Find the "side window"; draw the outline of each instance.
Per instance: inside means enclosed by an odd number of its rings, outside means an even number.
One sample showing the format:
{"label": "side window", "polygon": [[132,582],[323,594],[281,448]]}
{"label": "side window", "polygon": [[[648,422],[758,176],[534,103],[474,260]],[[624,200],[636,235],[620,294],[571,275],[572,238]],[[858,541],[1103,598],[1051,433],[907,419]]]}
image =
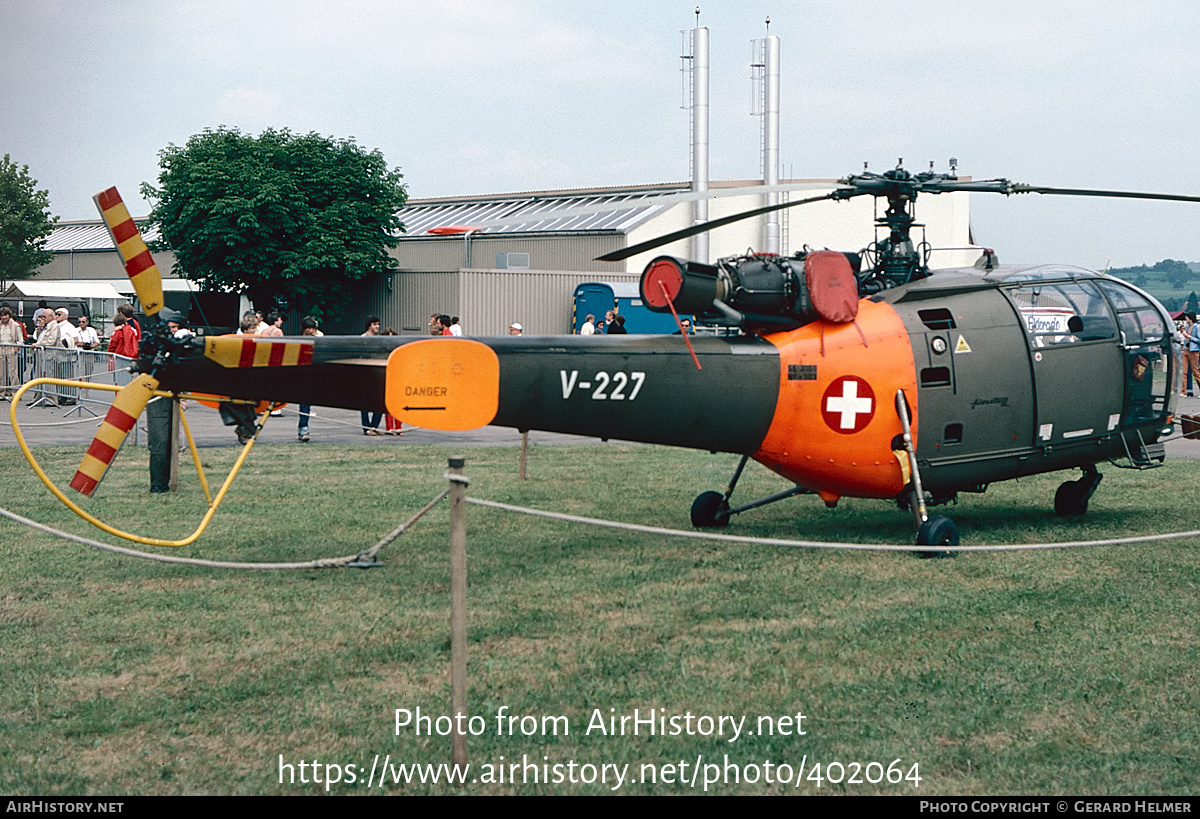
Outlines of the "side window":
{"label": "side window", "polygon": [[1120,283],[1100,280],[1099,286],[1110,299],[1116,309],[1120,328],[1125,337],[1126,344],[1133,345],[1145,343],[1157,344],[1162,342],[1167,331],[1166,322],[1159,309],[1141,294]]}
{"label": "side window", "polygon": [[1046,347],[1061,344],[1113,338],[1117,329],[1114,317],[1107,303],[1095,286],[1089,282],[1071,282],[1067,283],[1026,285],[1008,289],[1008,294],[1022,316],[1033,347]]}

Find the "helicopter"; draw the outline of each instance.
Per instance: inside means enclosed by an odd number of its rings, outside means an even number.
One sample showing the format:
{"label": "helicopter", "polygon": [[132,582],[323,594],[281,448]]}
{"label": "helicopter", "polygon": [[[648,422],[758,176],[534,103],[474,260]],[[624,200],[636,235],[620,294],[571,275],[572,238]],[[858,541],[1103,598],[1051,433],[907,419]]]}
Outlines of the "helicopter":
{"label": "helicopter", "polygon": [[[725,490],[701,492],[692,503],[689,520],[698,528],[725,528],[733,516],[796,495],[815,494],[829,507],[844,497],[888,499],[912,514],[916,543],[942,555],[961,540],[953,520],[928,510],[1010,478],[1078,468],[1082,476],[1059,486],[1052,503],[1058,516],[1082,516],[1102,478],[1098,464],[1147,470],[1163,463],[1162,438],[1172,432],[1179,377],[1171,349],[1173,324],[1165,308],[1145,291],[1112,276],[1066,265],[1003,265],[989,248],[972,267],[931,270],[929,244],[913,240],[917,196],[961,191],[1200,201],[1198,196],[1033,186],[1002,179],[974,180],[936,172],[913,173],[901,167],[846,176],[826,194],[760,208],[706,222],[598,257],[614,262],[740,219],[815,202],[871,195],[887,207],[876,219],[877,241],[859,252],[805,249],[789,257],[751,252],[707,264],[661,255],[641,275],[640,292],[647,307],[722,328],[726,335],[444,337],[176,337],[156,317],[163,305],[161,277],[115,188],[95,197],[148,319],[133,382],[118,394],[70,486],[92,496],[136,419],[157,390],[387,412],[414,426],[453,431],[495,425],[692,448],[741,456]],[[751,459],[795,484],[783,492],[733,506],[738,479]]]}

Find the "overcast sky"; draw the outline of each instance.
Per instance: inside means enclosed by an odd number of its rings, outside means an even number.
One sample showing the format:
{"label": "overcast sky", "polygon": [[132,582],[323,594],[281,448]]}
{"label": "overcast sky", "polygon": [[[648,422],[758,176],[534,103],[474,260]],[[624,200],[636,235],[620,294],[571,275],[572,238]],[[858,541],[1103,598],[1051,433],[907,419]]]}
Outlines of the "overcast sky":
{"label": "overcast sky", "polygon": [[[115,183],[138,216],[150,208],[137,194],[140,183],[157,179],[159,151],[207,128],[233,126],[255,135],[268,127],[354,138],[401,170],[414,197],[679,181],[689,175],[689,119],[681,108],[680,31],[695,26],[695,2],[500,0],[395,1],[111,0],[1,0],[0,150],[30,169],[62,219],[95,219],[91,195]],[[1048,185],[1200,194],[1200,57],[1200,1],[1158,0],[1150,3],[1062,0],[868,2],[864,0],[705,0],[699,21],[711,30],[711,178],[756,178],[759,174],[759,119],[749,116],[750,41],[769,32],[782,38],[781,158],[785,177],[826,178],[892,167],[900,156],[913,171],[958,157],[960,174]],[[1174,258],[1200,262],[1200,204],[973,195],[974,235],[1007,262],[1064,262],[1099,268]]]}

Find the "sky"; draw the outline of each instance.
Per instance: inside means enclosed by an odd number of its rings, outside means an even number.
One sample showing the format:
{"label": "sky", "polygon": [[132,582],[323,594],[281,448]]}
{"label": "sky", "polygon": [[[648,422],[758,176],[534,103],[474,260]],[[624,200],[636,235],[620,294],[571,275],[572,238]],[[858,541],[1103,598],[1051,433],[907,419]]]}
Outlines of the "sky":
{"label": "sky", "polygon": [[[354,139],[403,172],[412,198],[680,181],[689,177],[689,113],[681,108],[681,31],[696,26],[695,1],[444,0],[436,4],[403,0],[109,0],[0,0],[0,148],[50,192],[51,212],[63,219],[95,219],[92,194],[116,184],[136,217],[150,210],[138,188],[157,179],[159,151],[210,128],[235,127],[251,135],[273,127]],[[769,33],[781,39],[781,164],[785,178],[831,178],[896,166],[944,171],[956,156],[959,174],[1053,186],[1200,194],[1200,2],[1161,0],[1152,3],[1058,0],[868,2],[864,0],[705,0],[698,21],[710,30],[711,179],[759,177],[759,119],[750,115],[751,41]],[[971,201],[973,233],[1005,262],[1060,262],[1100,269],[1175,259],[1200,262],[1200,204],[978,194]]]}

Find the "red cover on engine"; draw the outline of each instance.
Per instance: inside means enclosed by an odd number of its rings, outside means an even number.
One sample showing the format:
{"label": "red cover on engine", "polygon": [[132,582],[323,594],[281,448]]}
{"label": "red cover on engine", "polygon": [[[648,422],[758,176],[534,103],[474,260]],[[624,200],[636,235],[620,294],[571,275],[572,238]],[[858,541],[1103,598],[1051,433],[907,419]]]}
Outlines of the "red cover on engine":
{"label": "red cover on engine", "polygon": [[857,281],[846,256],[836,251],[818,251],[809,254],[805,260],[805,276],[810,298],[815,309],[823,319],[837,323],[846,323],[854,320],[858,311],[858,296]]}

